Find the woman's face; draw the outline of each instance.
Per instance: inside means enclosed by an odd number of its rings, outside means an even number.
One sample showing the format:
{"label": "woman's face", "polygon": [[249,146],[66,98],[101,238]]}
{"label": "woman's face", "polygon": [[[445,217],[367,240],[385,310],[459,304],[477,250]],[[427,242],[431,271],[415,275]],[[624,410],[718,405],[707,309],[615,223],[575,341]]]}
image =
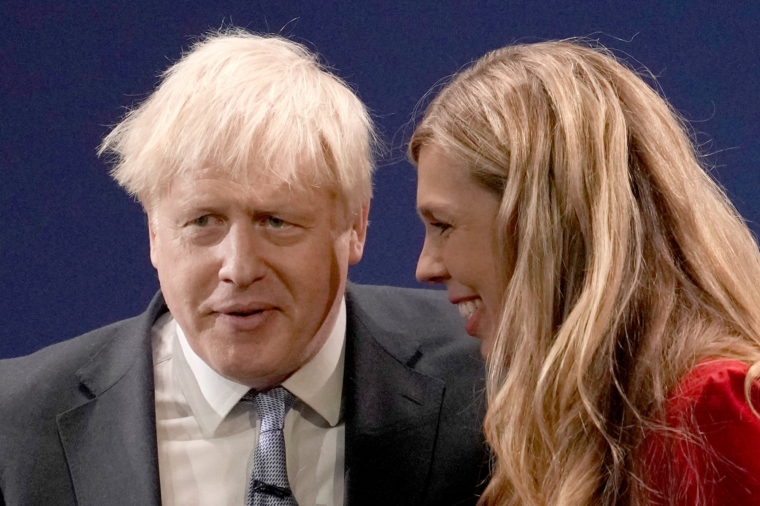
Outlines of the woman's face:
{"label": "woman's face", "polygon": [[484,356],[488,354],[497,327],[503,290],[498,269],[498,259],[495,253],[496,222],[499,208],[499,199],[472,179],[469,171],[460,163],[445,156],[442,150],[432,145],[421,148],[418,164],[417,208],[425,227],[425,241],[418,263],[416,275],[418,280],[430,283],[443,283],[447,288],[449,300],[457,306],[465,321],[465,329],[469,334],[482,340],[481,352]]}

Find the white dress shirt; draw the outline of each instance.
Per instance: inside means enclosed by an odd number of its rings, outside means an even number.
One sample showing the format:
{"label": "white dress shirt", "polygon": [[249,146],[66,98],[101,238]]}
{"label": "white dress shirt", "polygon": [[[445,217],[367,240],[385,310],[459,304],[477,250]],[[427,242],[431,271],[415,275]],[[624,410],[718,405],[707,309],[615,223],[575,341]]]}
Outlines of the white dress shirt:
{"label": "white dress shirt", "polygon": [[[253,455],[258,439],[260,421],[251,404],[238,402],[250,388],[222,377],[193,352],[183,332],[169,313],[157,320],[152,329],[158,452],[162,505],[167,506],[244,506]],[[284,431],[288,475],[291,488],[299,506],[342,506],[344,502],[344,459],[345,427],[340,414],[343,376],[346,318],[345,301],[343,301],[335,327],[317,355],[282,384],[297,399],[286,417]]]}

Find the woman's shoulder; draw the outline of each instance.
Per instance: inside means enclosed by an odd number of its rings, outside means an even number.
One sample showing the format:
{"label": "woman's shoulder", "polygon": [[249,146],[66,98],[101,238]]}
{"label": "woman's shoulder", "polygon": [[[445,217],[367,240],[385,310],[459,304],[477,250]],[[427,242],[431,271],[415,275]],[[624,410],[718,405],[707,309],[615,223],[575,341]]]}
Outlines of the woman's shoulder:
{"label": "woman's shoulder", "polygon": [[[711,359],[700,362],[685,375],[674,390],[668,400],[667,413],[668,424],[680,424],[684,422],[684,417],[698,425],[700,429],[715,430],[717,424],[735,421],[747,422],[760,428],[760,419],[753,413],[745,395],[745,382],[749,365],[736,360],[720,359]],[[755,408],[760,412],[760,383],[756,379],[752,388],[752,401]]]}
{"label": "woman's shoulder", "polygon": [[[679,504],[695,504],[703,500],[703,504],[756,504],[760,493],[760,418],[752,410],[745,395],[745,382],[749,365],[735,360],[718,359],[702,361],[685,375],[669,397],[666,413],[667,425],[686,438],[676,437],[671,444],[661,448],[665,453],[658,456],[665,459],[670,476],[671,494],[675,485],[676,495],[688,500]],[[760,382],[755,380],[752,387],[751,400],[756,410],[760,411]]]}

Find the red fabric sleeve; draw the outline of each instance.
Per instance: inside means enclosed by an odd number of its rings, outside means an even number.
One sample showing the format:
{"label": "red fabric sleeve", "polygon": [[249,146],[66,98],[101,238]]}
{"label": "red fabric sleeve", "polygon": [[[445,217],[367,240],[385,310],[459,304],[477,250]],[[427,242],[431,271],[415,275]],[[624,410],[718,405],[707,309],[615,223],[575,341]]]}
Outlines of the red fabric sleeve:
{"label": "red fabric sleeve", "polygon": [[[708,506],[729,505],[733,506],[760,505],[760,419],[751,410],[744,396],[744,383],[748,366],[738,361],[718,360],[699,364],[685,377],[670,398],[666,416],[668,427],[698,435],[693,439],[685,439],[676,433],[670,436],[649,437],[646,467],[655,497],[652,503],[685,506],[704,505]],[[756,381],[752,390],[752,403],[760,412],[760,386]]]}

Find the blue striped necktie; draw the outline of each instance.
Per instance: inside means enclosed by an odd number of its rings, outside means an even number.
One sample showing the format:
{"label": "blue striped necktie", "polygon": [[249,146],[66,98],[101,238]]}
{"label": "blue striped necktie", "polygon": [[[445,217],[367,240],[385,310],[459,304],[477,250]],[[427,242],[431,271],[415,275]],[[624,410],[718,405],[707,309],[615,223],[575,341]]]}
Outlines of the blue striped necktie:
{"label": "blue striped necktie", "polygon": [[285,415],[291,407],[295,399],[293,395],[282,387],[277,387],[268,391],[256,393],[252,390],[245,395],[242,400],[253,403],[261,421],[258,443],[254,452],[252,472],[249,482],[246,502],[246,506],[298,506],[291,492],[287,474],[285,446],[283,431]]}

